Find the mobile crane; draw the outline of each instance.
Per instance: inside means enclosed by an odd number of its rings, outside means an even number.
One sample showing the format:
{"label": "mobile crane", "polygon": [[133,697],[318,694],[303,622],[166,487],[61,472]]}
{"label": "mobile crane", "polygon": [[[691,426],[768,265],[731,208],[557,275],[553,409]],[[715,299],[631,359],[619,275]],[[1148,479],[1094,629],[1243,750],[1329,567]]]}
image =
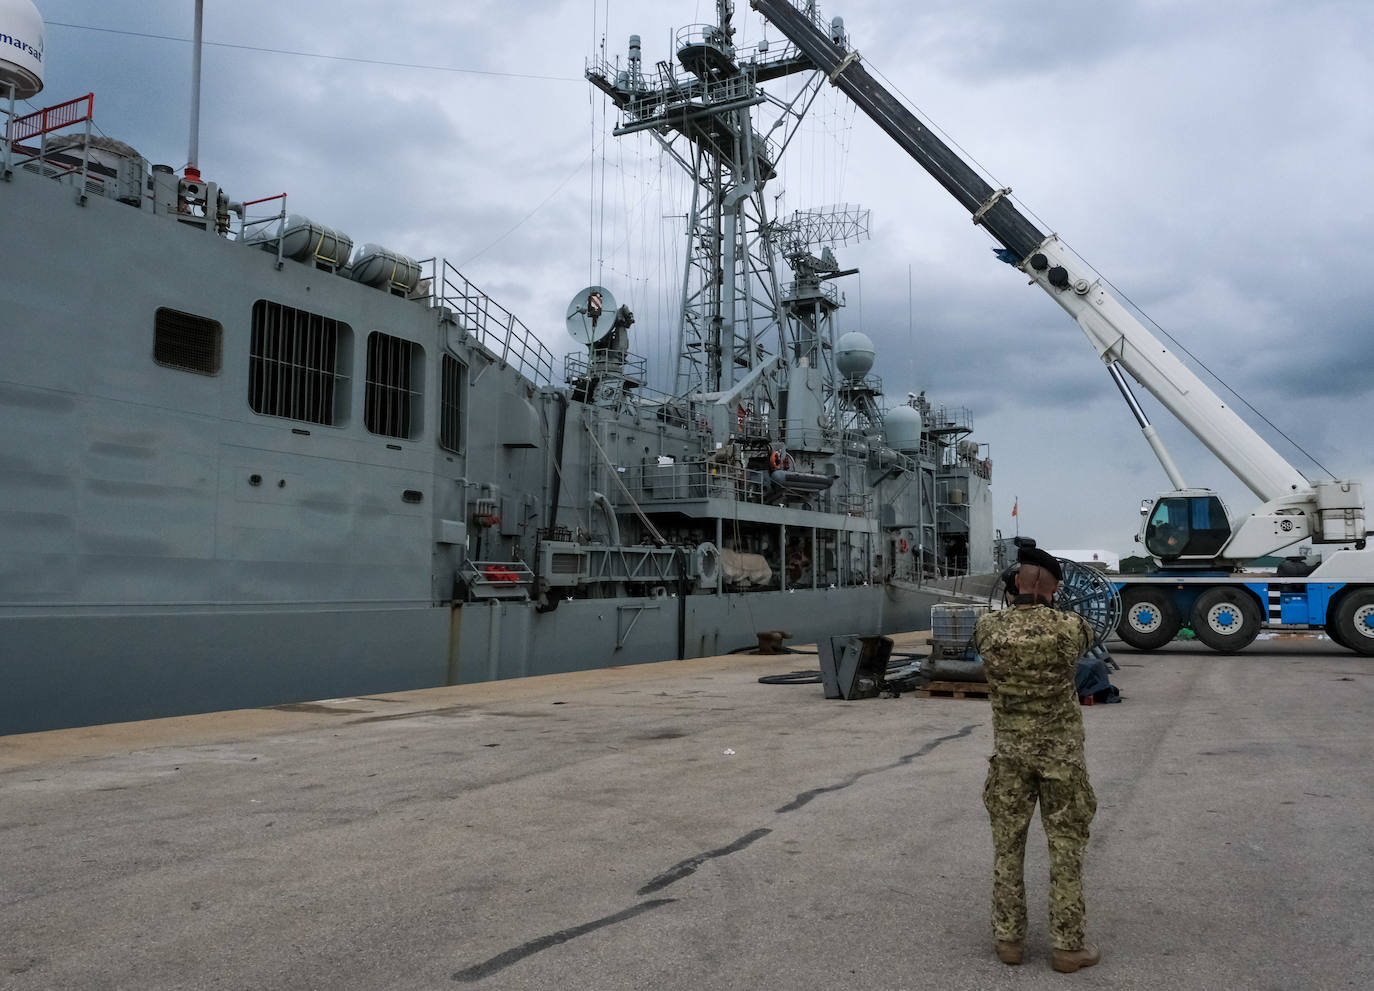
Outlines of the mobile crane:
{"label": "mobile crane", "polygon": [[[788,0],[751,0],[751,5],[966,208],[1001,246],[997,256],[1026,274],[1074,318],[1105,365],[1174,488],[1141,505],[1143,522],[1137,538],[1157,563],[1155,573],[1116,581],[1123,603],[1118,635],[1130,646],[1152,651],[1173,639],[1187,620],[1203,644],[1225,653],[1250,645],[1262,628],[1324,629],[1333,641],[1360,654],[1374,655],[1374,551],[1365,553],[1367,532],[1361,482],[1348,480],[1310,480],[1293,467],[1137,320],[1054,234],[1045,235],[1016,208],[1007,189],[993,188],[867,72],[837,17],[827,26],[817,19],[814,2],[804,12]],[[1133,393],[1127,374],[1156,398],[1262,501],[1249,514],[1232,520],[1217,492],[1188,485]],[[1304,541],[1355,548],[1336,550],[1306,574],[1275,576],[1238,573],[1241,564]]]}

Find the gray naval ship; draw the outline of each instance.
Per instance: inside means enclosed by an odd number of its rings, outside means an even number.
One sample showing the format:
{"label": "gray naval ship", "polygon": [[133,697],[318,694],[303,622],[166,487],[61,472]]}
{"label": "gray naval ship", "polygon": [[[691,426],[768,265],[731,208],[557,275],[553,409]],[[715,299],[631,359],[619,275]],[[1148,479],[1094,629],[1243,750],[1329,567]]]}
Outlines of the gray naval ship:
{"label": "gray naval ship", "polygon": [[[15,104],[42,89],[42,21],[27,0],[5,0],[0,95],[9,94],[0,210],[0,734],[320,699],[730,652],[780,629],[802,643],[833,634],[925,628],[952,575],[994,571],[989,449],[973,440],[969,411],[905,392],[893,403],[876,375],[870,339],[842,329],[837,247],[866,233],[867,212],[841,207],[770,218],[764,193],[823,76],[797,51],[736,50],[730,0],[718,1],[716,22],[679,31],[673,55],[646,72],[636,37],[622,61],[589,63],[586,78],[620,110],[616,135],[647,131],[693,179],[679,320],[647,332],[607,286],[569,287],[568,313],[530,328],[443,259],[420,260],[288,212],[283,198],[242,202],[197,169],[194,122],[189,165],[178,173],[116,140],[93,137],[90,96],[22,115]],[[675,338],[671,388],[657,390],[634,341],[647,333]],[[807,80],[787,103],[767,94],[765,83],[797,73]],[[567,329],[579,342],[562,360],[549,348]]]}

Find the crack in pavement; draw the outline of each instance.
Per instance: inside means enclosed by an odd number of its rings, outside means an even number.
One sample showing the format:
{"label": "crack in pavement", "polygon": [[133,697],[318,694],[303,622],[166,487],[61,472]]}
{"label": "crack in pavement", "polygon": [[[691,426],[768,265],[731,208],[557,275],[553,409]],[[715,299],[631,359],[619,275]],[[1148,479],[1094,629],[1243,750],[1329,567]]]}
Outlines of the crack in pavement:
{"label": "crack in pavement", "polygon": [[693,873],[706,861],[730,854],[743,849],[772,832],[770,828],[760,828],[742,836],[726,846],[696,855],[683,861],[657,876],[638,890],[636,894],[641,896],[655,892]]}
{"label": "crack in pavement", "polygon": [[[503,952],[485,961],[454,973],[451,980],[468,983],[479,981],[541,951],[677,901],[671,897],[642,902],[597,920],[540,937]],[[968,737],[979,724],[968,725],[953,733],[930,740],[911,754],[904,755],[890,764],[857,772],[840,782],[801,793],[790,802],[776,810],[776,814],[783,814],[801,808],[820,795],[841,790],[870,775],[908,765],[950,740]],[[703,863],[741,851],[772,832],[770,828],[761,827],[743,835],[725,846],[687,858],[653,878],[635,893],[641,896],[658,891],[694,873]]]}
{"label": "crack in pavement", "polygon": [[839,783],[814,789],[799,794],[790,802],[778,808],[776,812],[780,814],[794,811],[802,807],[820,795],[841,790],[850,786],[867,776],[904,766],[929,753],[944,742],[969,736],[979,724],[970,724],[953,733],[929,741],[912,754],[904,755],[891,764],[859,771]]}
{"label": "crack in pavement", "polygon": [[527,942],[519,946],[503,952],[483,962],[456,972],[452,976],[452,981],[468,983],[479,981],[549,947],[567,942],[580,936],[634,917],[676,901],[676,899],[666,898],[643,902],[591,922],[559,931]]}

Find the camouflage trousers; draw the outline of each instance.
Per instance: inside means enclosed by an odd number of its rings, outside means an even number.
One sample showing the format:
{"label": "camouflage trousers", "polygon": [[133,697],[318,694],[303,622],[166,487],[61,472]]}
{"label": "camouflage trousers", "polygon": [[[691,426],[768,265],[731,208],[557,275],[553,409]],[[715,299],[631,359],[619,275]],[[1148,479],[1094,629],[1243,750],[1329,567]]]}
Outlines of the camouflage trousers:
{"label": "camouflage trousers", "polygon": [[992,756],[983,799],[989,814],[994,845],[993,924],[995,940],[1014,942],[1023,940],[1028,926],[1023,864],[1028,830],[1038,799],[1048,843],[1050,867],[1050,918],[1052,947],[1071,951],[1083,945],[1085,911],[1082,884],[1082,862],[1097,804],[1085,770],[1075,765],[1056,761],[1031,763],[1002,756]]}

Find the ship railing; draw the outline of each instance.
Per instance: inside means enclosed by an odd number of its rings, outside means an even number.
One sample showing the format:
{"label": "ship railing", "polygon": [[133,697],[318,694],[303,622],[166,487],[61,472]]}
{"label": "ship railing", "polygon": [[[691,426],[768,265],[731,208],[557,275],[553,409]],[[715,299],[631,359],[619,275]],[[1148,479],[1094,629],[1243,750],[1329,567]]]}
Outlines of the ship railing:
{"label": "ship railing", "polygon": [[949,533],[960,533],[967,532],[969,528],[968,509],[966,504],[946,504],[937,504],[937,526],[940,532]]}
{"label": "ship railing", "polygon": [[957,433],[962,434],[972,433],[973,428],[971,411],[966,407],[952,407],[941,406],[933,408],[924,418],[924,428],[928,431],[945,434]]}
{"label": "ship railing", "polygon": [[647,358],[623,349],[597,348],[589,355],[572,353],[565,356],[564,365],[565,381],[570,384],[610,376],[623,377],[635,385],[642,383],[647,376]]}
{"label": "ship railing", "polygon": [[449,309],[460,328],[503,363],[513,367],[540,387],[553,384],[555,356],[518,318],[479,289],[445,259],[436,271],[437,259],[427,259],[420,265],[430,272],[430,287],[427,299],[429,303]]}
{"label": "ship railing", "polygon": [[992,470],[992,459],[984,457],[981,449],[971,453],[963,452],[951,447],[944,450],[942,467],[949,468],[966,468],[974,475],[990,481]]}
{"label": "ship railing", "polygon": [[[286,205],[287,193],[283,193],[244,202],[240,220],[238,236],[239,241],[243,241],[250,232],[255,235],[261,234],[260,245],[265,246],[275,242],[277,257],[277,268],[281,268],[283,264],[283,247],[287,216]],[[280,205],[277,213],[252,220],[248,220],[248,207],[280,200]],[[276,233],[272,234],[265,231],[259,232],[256,228],[263,228],[272,223],[277,223]]]}
{"label": "ship railing", "polygon": [[669,425],[685,428],[694,426],[706,430],[707,424],[694,403],[688,399],[644,385],[648,372],[647,358],[621,349],[605,349],[592,355],[570,354],[564,357],[564,379],[568,384],[586,390],[596,381],[615,379],[623,381],[627,387],[616,398],[621,409],[632,410],[640,416],[647,416]]}
{"label": "ship railing", "polygon": [[84,96],[33,112],[22,117],[12,118],[6,126],[6,140],[12,142],[25,141],[80,122],[90,123],[93,118],[93,92]]}
{"label": "ship railing", "polygon": [[465,559],[458,573],[467,586],[470,597],[474,599],[527,599],[535,581],[535,574],[525,563],[518,561],[477,561]]}
{"label": "ship railing", "polygon": [[680,28],[676,34],[676,46],[678,50],[697,45],[708,45],[726,55],[730,55],[734,52],[728,37],[717,24],[699,23]]}
{"label": "ship railing", "polygon": [[842,380],[837,390],[844,396],[853,397],[865,395],[872,396],[879,396],[883,394],[881,377],[876,375],[866,375],[856,380]]}
{"label": "ship railing", "polygon": [[733,438],[745,442],[756,442],[770,440],[774,434],[770,415],[754,412],[745,412],[742,416],[738,414],[730,420],[730,430]]}
{"label": "ship railing", "polygon": [[709,107],[746,102],[758,99],[757,85],[745,73],[701,82],[693,78],[679,84],[674,76],[674,84],[678,93],[694,102]]}
{"label": "ship railing", "polygon": [[[603,59],[590,64],[586,71],[589,76],[612,81],[628,94],[622,107],[626,122],[617,133],[638,123],[663,117],[670,112],[689,113],[695,110],[718,110],[731,105],[747,106],[763,100],[754,81],[748,74],[742,73],[705,81],[690,76],[679,79],[668,63],[660,63],[660,71],[652,81],[641,75],[631,88],[629,76]],[[764,140],[756,131],[755,142]]]}
{"label": "ship railing", "polygon": [[853,517],[866,518],[872,517],[876,500],[873,495],[864,493],[840,495],[835,498],[835,508],[840,512]]}
{"label": "ship railing", "polygon": [[704,428],[704,422],[694,403],[681,397],[649,387],[641,386],[630,397],[630,401],[641,414],[655,417],[658,421],[674,426]]}
{"label": "ship railing", "polygon": [[818,285],[799,280],[783,284],[781,292],[782,301],[795,302],[810,299],[822,298],[836,306],[840,306],[838,290],[833,283],[823,282]]}
{"label": "ship railing", "polygon": [[946,445],[942,451],[941,468],[966,468],[978,474],[982,473],[983,463],[986,459],[982,458],[979,453],[970,454],[959,451],[956,445]]}
{"label": "ship railing", "polygon": [[918,469],[918,461],[908,453],[900,452],[885,453],[885,448],[875,446],[870,448],[867,454],[867,465],[871,470],[896,469],[906,472],[912,472]]}
{"label": "ship railing", "polygon": [[773,483],[767,472],[738,466],[697,460],[662,464],[625,466],[619,469],[621,480],[629,494],[638,503],[693,502],[711,498],[721,498],[762,504]]}
{"label": "ship railing", "polygon": [[15,144],[40,137],[37,159],[41,165],[45,157],[46,143],[45,136],[50,133],[80,123],[85,124],[81,161],[81,189],[84,196],[87,183],[91,129],[93,121],[93,93],[18,117],[10,116],[6,124],[4,139],[3,170],[6,175],[11,171]]}

